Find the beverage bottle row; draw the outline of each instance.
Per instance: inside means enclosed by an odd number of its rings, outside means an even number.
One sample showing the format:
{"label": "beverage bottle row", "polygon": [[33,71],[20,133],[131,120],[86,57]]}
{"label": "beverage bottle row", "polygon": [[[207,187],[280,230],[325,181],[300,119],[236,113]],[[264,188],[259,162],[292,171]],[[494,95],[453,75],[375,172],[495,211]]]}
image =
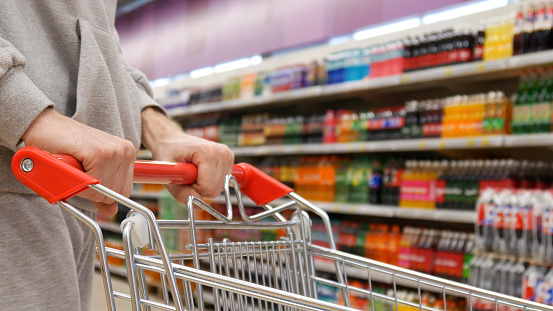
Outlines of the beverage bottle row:
{"label": "beverage bottle row", "polygon": [[547,50],[553,48],[553,35],[552,31],[553,19],[553,4],[550,0],[547,4],[543,3],[536,4],[528,4],[525,11],[523,6],[518,10],[514,32],[513,47],[513,54],[517,55]]}
{"label": "beverage bottle row", "polygon": [[522,188],[527,189],[549,189],[553,183],[550,175],[552,171],[552,165],[542,162],[533,162],[502,159],[493,160],[431,161],[421,161],[407,160],[405,166],[405,170],[401,177],[400,197],[399,206],[409,208],[416,208],[474,210],[477,199],[483,190],[490,188],[500,191],[506,189]]}
{"label": "beverage bottle row", "polygon": [[483,40],[483,32],[478,32],[474,33],[467,28],[457,29],[459,30],[448,29],[441,32],[436,32],[416,37],[407,37],[404,41],[404,52],[403,56],[404,64],[404,71],[407,72],[423,69],[468,62],[482,59],[475,50],[479,42]]}
{"label": "beverage bottle row", "polygon": [[484,32],[485,39],[484,39],[482,60],[489,61],[511,57],[513,54],[513,42],[515,23],[513,16],[509,15],[501,17],[493,17],[489,19]]}
{"label": "beverage bottle row", "polygon": [[[475,255],[470,263],[470,274],[469,285],[536,302],[549,305],[553,305],[553,270],[547,266],[540,264],[533,263],[520,259],[500,257],[489,255]],[[496,307],[493,300],[486,300],[482,298],[477,298],[472,301],[472,310],[489,311],[495,310],[506,311],[513,311],[520,310],[515,308],[501,304]]]}
{"label": "beverage bottle row", "polygon": [[399,74],[403,72],[403,45],[401,41],[394,41],[385,44],[346,50],[333,53],[326,58],[327,78],[328,76],[327,84],[333,84],[360,80],[370,76],[373,78]]}
{"label": "beverage bottle row", "polygon": [[462,232],[442,231],[431,229],[424,229],[412,227],[404,227],[399,245],[398,254],[398,266],[417,271],[438,276],[460,282],[467,282],[469,275],[469,263],[473,257],[472,252],[474,244],[474,235]]}
{"label": "beverage bottle row", "polygon": [[523,71],[518,90],[514,101],[512,121],[512,130],[513,134],[547,133],[552,131],[552,112],[553,90],[553,68],[546,68],[542,68]]}
{"label": "beverage bottle row", "polygon": [[553,252],[553,196],[551,191],[531,191],[524,189],[518,189],[504,190],[499,192],[492,189],[487,189],[482,194],[477,203],[477,222],[475,228],[477,238],[476,243],[477,250],[502,254],[509,254],[521,258],[529,258],[533,261],[550,264]]}

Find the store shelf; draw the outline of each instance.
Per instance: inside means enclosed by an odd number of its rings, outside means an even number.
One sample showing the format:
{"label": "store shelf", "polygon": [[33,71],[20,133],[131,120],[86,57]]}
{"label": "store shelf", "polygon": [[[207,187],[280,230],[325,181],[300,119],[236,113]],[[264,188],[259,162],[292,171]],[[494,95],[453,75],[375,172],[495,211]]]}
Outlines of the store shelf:
{"label": "store shelf", "polygon": [[[411,288],[417,288],[419,285],[421,290],[434,292],[443,293],[443,288],[439,286],[433,286],[423,283],[418,284],[414,279],[407,279],[396,275],[395,284],[399,286],[403,286]],[[377,282],[387,284],[394,284],[394,276],[390,273],[371,269],[370,275],[371,279],[371,282]],[[351,266],[345,266],[345,272],[348,277],[348,279],[353,277],[359,279],[368,280],[369,276],[368,269],[363,269]],[[336,274],[336,269],[334,263],[330,261],[315,260],[315,268],[317,271]],[[446,293],[456,295],[453,291],[449,291]]]}
{"label": "store shelf", "polygon": [[501,135],[489,136],[458,138],[444,139],[440,138],[392,140],[361,142],[326,144],[277,145],[252,146],[244,147],[237,147],[231,148],[236,156],[256,156],[279,155],[323,154],[334,154],[376,152],[422,151],[426,150],[461,149],[496,148],[504,145],[505,136]]}
{"label": "store shelf", "polygon": [[117,233],[121,233],[121,231],[120,224],[112,222],[103,221],[99,221],[97,222],[101,229]]}
{"label": "store shelf", "polygon": [[553,147],[553,134],[546,133],[548,134],[539,134],[517,135],[511,135],[505,137],[504,146],[507,147],[521,147],[544,146],[549,146]]}
{"label": "store shelf", "polygon": [[[442,222],[462,223],[473,224],[476,218],[476,213],[473,211],[447,210],[422,209],[414,208],[400,208],[396,206],[382,205],[359,204],[328,202],[320,202],[312,201],[314,205],[327,212],[332,213],[350,215],[358,215],[391,218],[395,218],[419,220],[426,220]],[[254,202],[247,198],[243,198],[244,206],[257,206]],[[225,203],[224,197],[222,196],[212,200],[212,202],[221,204]],[[280,204],[286,202],[285,200],[274,202]],[[236,199],[232,198],[231,202],[236,205]]]}
{"label": "store shelf", "polygon": [[[488,74],[512,72],[527,67],[553,63],[553,50],[524,55],[516,56],[506,59],[475,62],[416,71],[393,76],[378,78],[369,78],[363,80],[330,85],[310,87],[244,99],[238,99],[213,103],[206,103],[169,109],[168,114],[173,117],[181,117],[213,112],[217,112],[262,106],[279,102],[296,101],[311,98],[322,98],[333,95],[347,95],[355,92],[376,90],[380,91],[387,88],[393,88],[404,85],[422,85],[435,82],[462,77],[474,77],[484,74]],[[161,102],[165,105],[174,105],[178,100],[168,99]]]}

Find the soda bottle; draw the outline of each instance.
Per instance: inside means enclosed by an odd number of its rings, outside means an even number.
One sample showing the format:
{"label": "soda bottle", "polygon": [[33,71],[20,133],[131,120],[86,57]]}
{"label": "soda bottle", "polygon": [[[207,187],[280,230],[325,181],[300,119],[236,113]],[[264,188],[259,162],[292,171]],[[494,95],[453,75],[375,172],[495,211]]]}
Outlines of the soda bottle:
{"label": "soda bottle", "polygon": [[451,236],[449,231],[444,230],[438,235],[440,236],[437,244],[434,259],[433,257],[434,263],[434,275],[439,277],[448,278],[447,270],[447,266],[448,267],[447,263],[449,252],[449,246],[451,243]]}
{"label": "soda bottle", "polygon": [[534,123],[533,132],[538,133],[546,133],[551,132],[551,107],[553,100],[553,72],[544,68],[543,70],[542,79],[543,83],[540,91],[536,98],[536,103],[533,107],[533,114],[535,117]]}
{"label": "soda bottle", "polygon": [[474,36],[474,38],[473,57],[474,61],[479,61],[483,60],[483,53],[485,38],[485,28],[482,24],[481,26],[479,26]]}
{"label": "soda bottle", "polygon": [[412,247],[414,242],[416,238],[415,234],[416,232],[415,228],[405,226],[403,230],[399,244],[398,248],[398,252],[397,263],[399,267],[402,267],[407,269],[411,269],[410,257]]}
{"label": "soda bottle", "polygon": [[350,160],[346,158],[341,158],[339,162],[339,166],[336,170],[335,179],[335,202],[341,202],[345,203],[348,199],[348,181],[347,176],[350,164]]}
{"label": "soda bottle", "polygon": [[492,250],[492,244],[494,237],[494,228],[493,230],[496,208],[494,199],[495,193],[493,189],[487,187],[481,194],[477,202],[477,222],[475,228],[475,249],[479,251],[486,251],[488,252]]}
{"label": "soda bottle", "polygon": [[529,300],[534,301],[536,300],[537,288],[543,281],[546,272],[544,267],[534,265],[530,265],[523,275],[522,290],[522,296],[521,298]]}
{"label": "soda bottle", "polygon": [[533,133],[535,120],[540,116],[535,115],[538,96],[544,85],[545,79],[542,79],[542,75],[538,73],[537,69],[533,69],[531,72],[531,83],[529,87],[529,90],[525,98],[523,114],[524,118],[522,129],[525,134]]}
{"label": "soda bottle", "polygon": [[402,177],[404,171],[402,165],[401,161],[396,159],[391,159],[387,164],[384,169],[383,174],[383,182],[382,203],[384,204],[396,206],[399,204],[399,196]]}
{"label": "soda bottle", "polygon": [[522,40],[522,35],[524,27],[524,16],[522,8],[519,8],[518,12],[517,13],[516,21],[514,30],[513,45],[513,55],[517,55],[522,54],[523,47]]}
{"label": "soda bottle", "polygon": [[475,238],[474,234],[470,234],[466,236],[465,242],[465,246],[463,258],[463,269],[462,282],[466,284],[468,284],[468,282],[471,276],[470,273],[471,273],[470,264],[472,261],[474,256],[473,252],[475,243]]}
{"label": "soda bottle", "polygon": [[387,247],[387,251],[389,255],[389,263],[396,266],[399,264],[398,259],[399,250],[401,239],[400,227],[397,225],[393,225],[389,234],[388,235],[388,239],[383,244]]}
{"label": "soda bottle", "polygon": [[516,297],[521,297],[522,299],[523,293],[523,278],[526,272],[528,265],[529,264],[521,260],[518,260],[511,268],[511,272],[509,278],[509,283],[508,281],[509,286],[508,295]]}
{"label": "soda bottle", "polygon": [[542,41],[545,43],[544,48],[544,50],[547,50],[553,48],[553,41],[552,43],[553,35],[552,31],[553,21],[553,4],[550,0],[547,5],[545,15],[543,37]]}
{"label": "soda bottle", "polygon": [[522,73],[514,104],[513,110],[512,121],[511,126],[513,134],[523,134],[523,128],[524,118],[526,117],[525,106],[526,98],[528,94],[531,83],[531,79],[528,71],[524,70],[523,69]]}
{"label": "soda bottle", "polygon": [[368,200],[370,204],[381,204],[381,195],[383,179],[382,176],[382,166],[380,160],[375,160],[372,164],[372,171],[370,177],[368,191]]}
{"label": "soda bottle", "polygon": [[535,7],[534,20],[532,31],[532,37],[531,35],[532,40],[530,44],[532,52],[536,52],[544,50],[544,46],[546,43],[542,40],[544,39],[545,25],[545,7],[542,2]]}
{"label": "soda bottle", "polygon": [[324,121],[323,142],[324,143],[334,143],[338,142],[338,138],[336,134],[336,127],[338,122],[337,121],[335,113],[333,110],[327,110]]}
{"label": "soda bottle", "polygon": [[449,163],[447,160],[443,160],[440,165],[440,173],[437,179],[436,184],[435,192],[436,202],[436,209],[443,209],[447,207],[446,202],[446,197],[445,192],[447,184],[449,177],[449,169],[448,171]]}
{"label": "soda bottle", "polygon": [[533,52],[532,46],[533,38],[533,34],[534,12],[534,7],[531,3],[528,7],[524,24],[524,28],[521,37],[521,54],[524,54]]}

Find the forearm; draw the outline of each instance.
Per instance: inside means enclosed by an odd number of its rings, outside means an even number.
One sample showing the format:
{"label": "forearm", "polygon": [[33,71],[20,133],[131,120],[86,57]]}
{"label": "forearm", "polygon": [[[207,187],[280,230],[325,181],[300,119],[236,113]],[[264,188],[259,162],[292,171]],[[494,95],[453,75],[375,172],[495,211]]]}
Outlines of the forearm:
{"label": "forearm", "polygon": [[170,119],[154,107],[147,107],[141,112],[142,128],[142,135],[141,133],[142,144],[148,149],[154,153],[158,152],[159,144],[167,137],[183,131],[180,125]]}

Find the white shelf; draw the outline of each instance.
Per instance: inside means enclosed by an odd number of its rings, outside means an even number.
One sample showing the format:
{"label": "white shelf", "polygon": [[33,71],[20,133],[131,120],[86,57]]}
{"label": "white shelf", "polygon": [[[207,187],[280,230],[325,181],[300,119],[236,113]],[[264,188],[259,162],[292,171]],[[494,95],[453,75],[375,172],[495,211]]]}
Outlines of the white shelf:
{"label": "white shelf", "polygon": [[[394,276],[390,273],[386,273],[382,271],[371,270],[370,277],[371,275],[371,282],[376,282],[388,284],[394,284]],[[351,277],[361,279],[368,280],[368,269],[363,269],[351,266],[345,266],[345,272],[349,279]],[[329,261],[315,260],[315,269],[318,271],[336,274],[336,269],[334,263]],[[407,279],[396,275],[395,281],[396,285],[413,288],[417,288],[417,282],[412,279]],[[420,286],[421,290],[442,293],[443,289],[439,286],[432,286],[428,284],[421,283]],[[447,294],[456,294],[452,291],[447,291]]]}
{"label": "white shelf", "polygon": [[111,222],[101,221],[99,221],[97,222],[101,229],[117,233],[121,233],[121,231],[120,224]]}
{"label": "white shelf", "polygon": [[[213,103],[204,103],[190,106],[180,107],[168,110],[169,116],[180,117],[206,113],[246,108],[253,106],[261,106],[278,102],[282,102],[335,95],[346,95],[353,92],[376,90],[380,90],[384,88],[393,88],[400,85],[413,85],[433,82],[460,77],[478,76],[487,73],[499,73],[503,71],[516,70],[532,66],[553,63],[553,50],[517,56],[509,58],[491,61],[483,61],[447,66],[416,71],[393,76],[378,78],[370,78],[362,80],[329,85],[311,87],[277,93],[245,99],[238,99]],[[179,99],[167,99],[160,102],[168,105],[178,103]]]}
{"label": "white shelf", "polygon": [[[419,220],[426,220],[444,222],[462,223],[473,224],[476,218],[476,213],[473,211],[449,210],[424,209],[412,208],[400,208],[396,206],[382,205],[358,204],[330,202],[319,202],[313,201],[312,204],[329,213],[333,213],[351,215],[359,215],[380,217],[389,218],[395,218]],[[244,206],[257,206],[254,202],[247,198],[243,198]],[[213,203],[225,204],[224,196],[212,200]],[[231,203],[236,204],[236,199],[232,197]],[[285,200],[275,202],[279,204],[286,202]]]}
{"label": "white shelf", "polygon": [[468,149],[491,148],[500,147],[504,145],[505,136],[501,135],[489,136],[458,138],[445,139],[441,138],[417,139],[390,140],[327,144],[309,144],[287,145],[271,145],[240,147],[233,147],[232,150],[236,156],[255,156],[278,155],[315,154],[333,154],[348,153],[381,152],[414,151],[453,149]]}
{"label": "white shelf", "polygon": [[520,147],[543,146],[553,146],[553,134],[546,133],[544,134],[538,134],[518,135],[514,135],[506,136],[504,144],[505,147]]}

